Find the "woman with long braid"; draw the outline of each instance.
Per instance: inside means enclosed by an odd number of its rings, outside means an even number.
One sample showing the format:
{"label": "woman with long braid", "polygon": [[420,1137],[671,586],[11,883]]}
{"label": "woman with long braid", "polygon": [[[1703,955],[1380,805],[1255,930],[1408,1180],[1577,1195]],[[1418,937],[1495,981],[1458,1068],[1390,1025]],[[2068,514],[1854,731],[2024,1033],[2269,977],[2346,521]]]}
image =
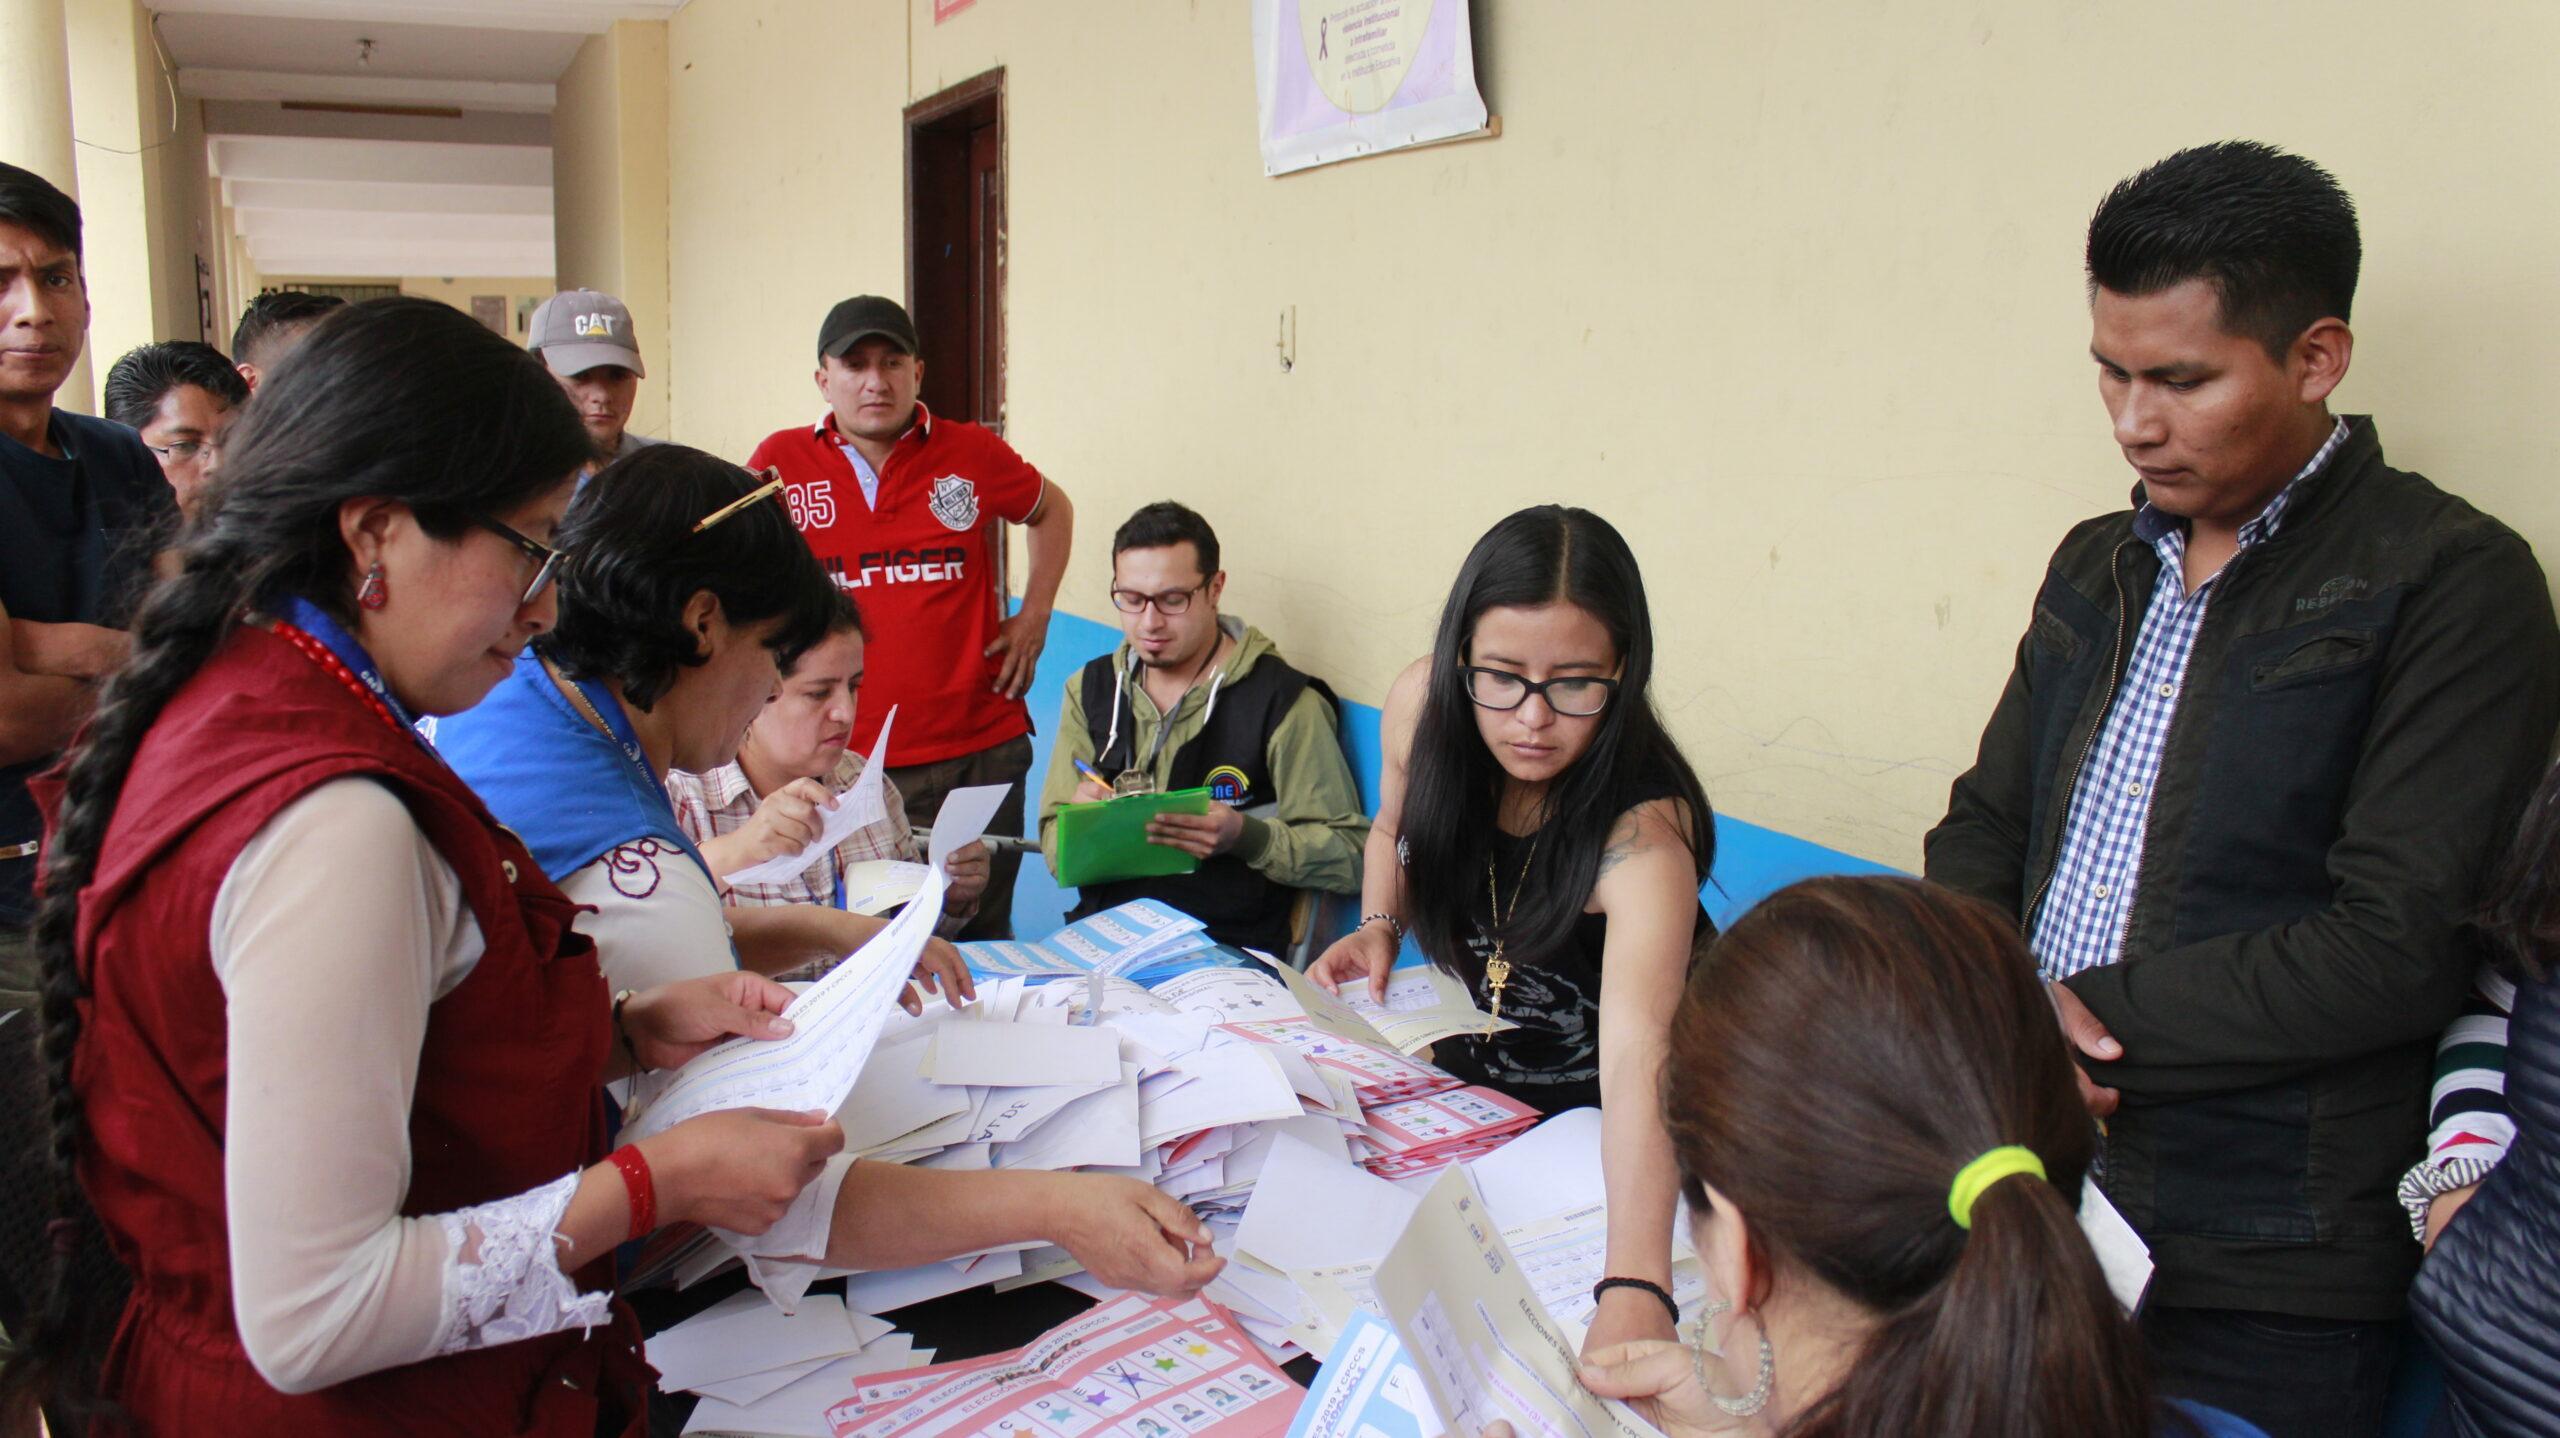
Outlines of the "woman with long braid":
{"label": "woman with long braid", "polygon": [[[574,908],[411,726],[476,704],[553,615],[551,535],[588,446],[574,412],[539,363],[449,307],[413,299],[352,306],[323,322],[242,419],[178,562],[134,625],[133,651],[53,785],[36,937],[59,1201],[68,1220],[89,1204],[135,1283],[105,1365],[105,1395],[142,1434],[559,1434],[637,1431],[645,1372],[627,1315],[603,1289],[613,1246],[677,1218],[754,1231],[772,1223],[843,1141],[824,1116],[741,1111],[707,1116],[607,1156],[600,1084],[621,1071],[674,1064],[729,1034],[777,1035],[787,991],[744,972],[672,983],[611,1006],[591,943],[571,930]],[[6,1371],[11,1394],[77,1380],[75,1297],[58,1275],[39,1322]]]}

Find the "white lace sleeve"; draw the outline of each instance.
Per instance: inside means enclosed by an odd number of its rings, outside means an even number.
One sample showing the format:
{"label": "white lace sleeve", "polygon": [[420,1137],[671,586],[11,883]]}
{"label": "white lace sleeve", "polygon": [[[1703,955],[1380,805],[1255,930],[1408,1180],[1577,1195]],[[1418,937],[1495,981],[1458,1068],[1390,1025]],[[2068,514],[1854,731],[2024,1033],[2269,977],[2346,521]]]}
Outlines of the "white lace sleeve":
{"label": "white lace sleeve", "polygon": [[434,1216],[447,1243],[443,1310],[435,1352],[448,1354],[536,1337],[575,1326],[586,1330],[608,1319],[609,1293],[582,1294],[558,1266],[557,1226],[581,1178],[573,1172],[541,1188],[471,1208]]}

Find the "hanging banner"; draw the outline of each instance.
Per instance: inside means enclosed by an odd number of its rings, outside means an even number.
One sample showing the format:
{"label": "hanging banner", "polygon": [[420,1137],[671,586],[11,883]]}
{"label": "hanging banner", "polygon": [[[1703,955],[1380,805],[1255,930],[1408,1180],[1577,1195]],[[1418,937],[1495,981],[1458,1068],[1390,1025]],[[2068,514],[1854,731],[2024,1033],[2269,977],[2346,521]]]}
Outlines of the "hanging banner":
{"label": "hanging banner", "polygon": [[1476,86],[1467,0],[1254,0],[1253,15],[1262,151],[1268,176],[1351,158],[1482,132],[1489,115]]}

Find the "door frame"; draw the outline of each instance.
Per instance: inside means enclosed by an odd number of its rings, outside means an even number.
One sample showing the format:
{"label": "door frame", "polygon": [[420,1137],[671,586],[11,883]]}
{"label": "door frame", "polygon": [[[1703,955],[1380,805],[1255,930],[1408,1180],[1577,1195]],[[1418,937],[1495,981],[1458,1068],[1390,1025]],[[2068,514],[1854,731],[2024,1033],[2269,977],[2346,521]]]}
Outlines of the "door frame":
{"label": "door frame", "polygon": [[[916,298],[915,233],[916,217],[915,168],[917,131],[992,100],[997,130],[997,177],[1004,211],[995,236],[996,252],[989,267],[997,289],[992,304],[1000,318],[1004,312],[1010,224],[1009,135],[1006,123],[1006,70],[998,66],[904,107],[902,130],[903,269],[904,299],[912,314]],[[990,427],[1001,433],[1006,406],[1005,371],[1010,328],[999,319],[991,359],[994,372],[989,381],[996,394],[996,420]]]}

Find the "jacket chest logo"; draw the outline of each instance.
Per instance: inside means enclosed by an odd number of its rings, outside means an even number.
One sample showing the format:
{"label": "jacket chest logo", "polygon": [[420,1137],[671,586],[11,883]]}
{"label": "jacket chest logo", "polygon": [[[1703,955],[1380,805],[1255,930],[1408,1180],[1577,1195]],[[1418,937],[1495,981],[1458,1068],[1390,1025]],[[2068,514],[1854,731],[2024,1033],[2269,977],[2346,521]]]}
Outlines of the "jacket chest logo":
{"label": "jacket chest logo", "polygon": [[1206,777],[1205,784],[1214,800],[1232,807],[1244,808],[1250,800],[1249,782],[1243,771],[1232,765],[1222,765],[1212,770]]}
{"label": "jacket chest logo", "polygon": [[932,481],[928,503],[930,513],[947,528],[957,531],[969,531],[977,526],[980,513],[978,498],[972,481],[956,475],[946,475]]}
{"label": "jacket chest logo", "polygon": [[2339,575],[2323,583],[2314,595],[2295,598],[2293,606],[2296,613],[2319,612],[2350,600],[2364,597],[2372,591],[2371,580],[2351,575]]}

